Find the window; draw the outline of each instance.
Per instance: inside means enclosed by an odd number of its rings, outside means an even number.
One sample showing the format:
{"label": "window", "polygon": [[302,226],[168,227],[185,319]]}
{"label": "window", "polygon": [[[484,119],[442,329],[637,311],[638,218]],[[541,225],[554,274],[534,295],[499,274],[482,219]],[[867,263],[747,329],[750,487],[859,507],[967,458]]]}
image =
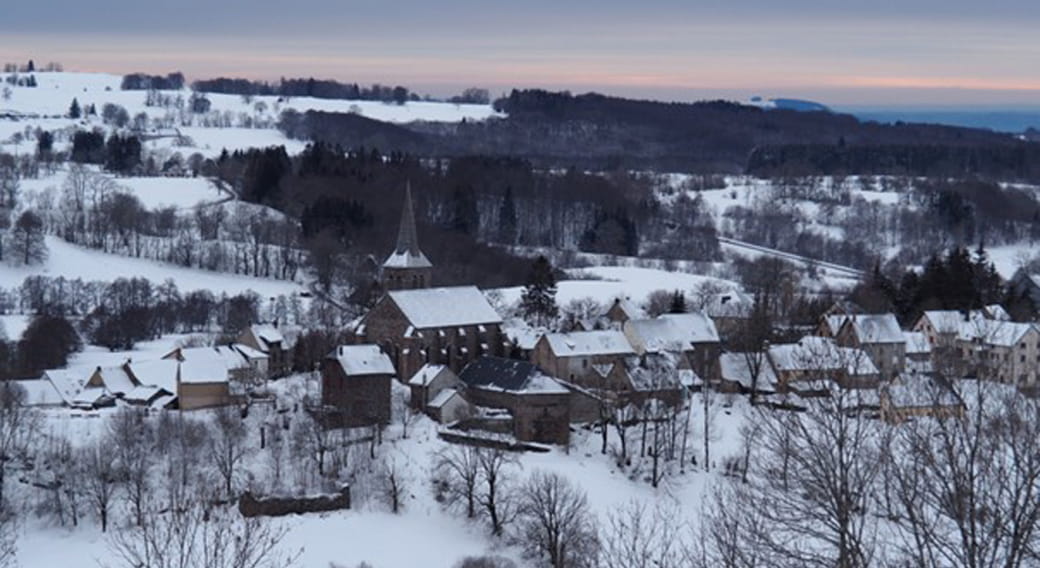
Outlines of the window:
{"label": "window", "polygon": [[583,369],[587,369],[588,367],[588,360],[586,359],[582,359],[582,365]]}

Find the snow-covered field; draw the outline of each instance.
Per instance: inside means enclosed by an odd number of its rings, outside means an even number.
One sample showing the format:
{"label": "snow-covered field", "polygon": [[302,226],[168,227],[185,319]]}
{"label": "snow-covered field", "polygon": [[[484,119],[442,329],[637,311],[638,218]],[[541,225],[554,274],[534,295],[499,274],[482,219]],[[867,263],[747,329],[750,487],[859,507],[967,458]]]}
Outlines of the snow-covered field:
{"label": "snow-covered field", "polygon": [[[117,190],[127,192],[136,196],[144,207],[151,210],[172,206],[178,209],[190,209],[202,204],[213,203],[227,199],[231,196],[217,188],[215,184],[207,178],[199,177],[117,177],[101,172],[100,174],[112,180]],[[62,188],[68,174],[67,168],[60,168],[52,175],[43,175],[38,178],[27,178],[19,181],[19,188],[25,200],[30,201],[51,190],[54,200],[60,199]]]}
{"label": "snow-covered field", "polygon": [[[577,278],[590,277],[595,279],[564,280],[557,283],[557,303],[562,306],[573,300],[591,298],[603,304],[608,304],[616,298],[623,297],[639,304],[643,303],[652,292],[659,290],[673,291],[678,290],[688,293],[704,282],[713,282],[730,289],[738,289],[739,285],[731,281],[693,274],[655,269],[631,267],[602,266],[571,270],[570,275]],[[523,287],[500,288],[503,300],[507,305],[518,301]]]}
{"label": "snow-covered field", "polygon": [[48,260],[42,265],[23,267],[3,266],[0,270],[0,286],[7,288],[19,287],[27,276],[41,275],[71,279],[79,278],[85,281],[111,281],[121,277],[144,277],[157,284],[171,278],[182,291],[206,289],[216,294],[226,293],[232,295],[251,290],[265,298],[298,293],[304,289],[301,284],[282,280],[266,279],[180,267],[165,263],[104,253],[70,244],[54,236],[46,236],[46,242],[49,252]]}

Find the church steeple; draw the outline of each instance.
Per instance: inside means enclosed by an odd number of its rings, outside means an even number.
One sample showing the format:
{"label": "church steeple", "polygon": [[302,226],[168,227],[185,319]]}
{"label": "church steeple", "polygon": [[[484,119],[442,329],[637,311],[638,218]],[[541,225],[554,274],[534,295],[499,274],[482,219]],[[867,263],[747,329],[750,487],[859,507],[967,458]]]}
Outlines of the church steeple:
{"label": "church steeple", "polygon": [[432,264],[419,248],[410,183],[408,182],[405,189],[405,195],[396,247],[383,264],[383,287],[388,290],[423,288],[429,287]]}

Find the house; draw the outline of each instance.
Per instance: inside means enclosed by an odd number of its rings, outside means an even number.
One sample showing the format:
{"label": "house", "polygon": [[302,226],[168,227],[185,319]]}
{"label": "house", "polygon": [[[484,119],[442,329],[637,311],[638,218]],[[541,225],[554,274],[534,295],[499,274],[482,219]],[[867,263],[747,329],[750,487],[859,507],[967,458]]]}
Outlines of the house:
{"label": "house", "polygon": [[596,389],[604,387],[603,380],[615,365],[624,365],[625,358],[637,355],[625,334],[620,331],[605,330],[546,334],[539,339],[531,355],[531,362],[547,371],[552,375],[566,381],[588,388]]}
{"label": "house", "polygon": [[884,385],[880,390],[880,411],[882,419],[889,423],[898,424],[914,417],[951,418],[959,418],[964,415],[965,405],[955,391],[941,380],[927,377],[901,377]]}
{"label": "house", "polygon": [[1040,274],[1031,273],[1024,268],[1019,268],[1012,277],[1009,283],[1010,290],[1014,297],[1028,299],[1033,311],[1040,309]]}
{"label": "house", "polygon": [[[845,317],[833,336],[839,346],[863,349],[868,354],[884,379],[891,379],[904,371],[906,363],[906,339],[896,317],[890,313],[884,314],[856,314],[845,316],[829,316],[824,319],[829,322],[837,318]],[[833,330],[833,322],[826,326]]]}
{"label": "house", "polygon": [[487,356],[482,356],[467,365],[458,376],[465,384],[465,397],[474,405],[508,410],[512,418],[512,433],[517,440],[522,441],[558,444],[567,444],[569,440],[571,391],[558,382],[542,369],[530,362]]}
{"label": "house", "polygon": [[932,358],[932,350],[927,338],[922,332],[916,332],[904,331],[906,360],[906,374],[931,374],[933,371]]}
{"label": "house", "polygon": [[667,352],[659,352],[625,358],[624,365],[614,366],[618,372],[623,371],[622,377],[625,382],[621,388],[613,389],[621,400],[639,406],[644,405],[651,401],[658,401],[672,407],[680,405],[684,399],[686,389],[682,382],[680,356]]}
{"label": "house", "polygon": [[241,383],[250,383],[267,377],[269,372],[268,365],[269,358],[267,354],[243,344],[233,344],[209,347],[177,348],[163,356],[162,358],[183,361],[197,356],[209,358],[214,354],[223,360],[230,380]]}
{"label": "house", "polygon": [[380,345],[390,356],[400,377],[411,377],[426,363],[443,364],[456,372],[481,355],[502,355],[505,349],[501,327],[501,318],[476,286],[461,286],[389,291],[363,318],[354,332],[359,341]]}
{"label": "house", "polygon": [[737,352],[720,354],[719,363],[720,370],[717,390],[721,392],[730,392],[744,394],[749,394],[754,391],[758,394],[767,395],[775,392],[778,378],[765,352]]}
{"label": "house", "polygon": [[643,319],[648,316],[642,309],[637,306],[627,297],[615,297],[603,315],[616,329],[620,329],[627,321],[634,319]]}
{"label": "house", "polygon": [[713,321],[702,311],[676,314],[663,314],[655,318],[647,319],[633,319],[624,324],[623,331],[637,354],[668,352],[679,356],[680,368],[691,368],[701,377],[710,381],[718,377],[718,358],[720,351],[720,338]]}
{"label": "house", "polygon": [[754,308],[754,299],[749,295],[737,290],[711,295],[704,304],[703,311],[714,323],[721,339],[725,340],[732,337],[742,329],[750,318]]}
{"label": "house", "polygon": [[230,405],[236,400],[231,396],[228,370],[225,361],[221,355],[211,350],[203,350],[184,360],[178,362],[176,387],[177,405],[181,410],[191,410]]}
{"label": "house", "polygon": [[268,359],[266,363],[268,377],[280,377],[288,373],[291,366],[291,346],[283,333],[274,325],[251,325],[240,333],[234,342],[255,351],[266,355]]}
{"label": "house", "polygon": [[[989,310],[973,310],[966,312],[954,310],[930,310],[922,313],[913,326],[912,331],[924,334],[934,353],[939,354],[954,348],[955,341],[965,324],[972,324],[980,320],[993,319],[994,312]],[[998,311],[995,315],[1002,315]]]}
{"label": "house", "polygon": [[1040,375],[1040,332],[1035,324],[976,318],[973,322],[962,325],[956,340],[956,354],[960,356],[961,365],[956,372],[970,376],[1014,385],[1024,390],[1036,389]]}
{"label": "house", "polygon": [[128,367],[134,379],[138,386],[123,396],[123,400],[131,405],[155,408],[168,408],[176,406],[178,389],[178,375],[180,362],[172,359],[157,359],[159,360],[139,361],[129,363]]}
{"label": "house", "polygon": [[797,384],[821,381],[832,381],[844,388],[876,388],[879,384],[879,371],[865,352],[859,349],[840,346],[832,339],[815,336],[807,336],[792,344],[771,345],[767,351],[770,364],[777,377],[778,390],[794,389],[801,391],[804,387]]}
{"label": "house", "polygon": [[454,372],[445,365],[437,364],[426,364],[409,379],[410,397],[411,407],[417,410],[425,411],[428,404],[435,399],[443,390],[454,390],[462,387],[462,382]]}
{"label": "house", "polygon": [[441,424],[450,424],[468,418],[474,414],[474,408],[465,397],[460,389],[448,388],[441,391],[426,404],[424,411],[434,420]]}
{"label": "house", "polygon": [[350,345],[339,347],[324,359],[321,366],[321,402],[331,425],[342,427],[357,427],[389,423],[391,416],[391,383],[396,372],[389,357],[376,345]]}

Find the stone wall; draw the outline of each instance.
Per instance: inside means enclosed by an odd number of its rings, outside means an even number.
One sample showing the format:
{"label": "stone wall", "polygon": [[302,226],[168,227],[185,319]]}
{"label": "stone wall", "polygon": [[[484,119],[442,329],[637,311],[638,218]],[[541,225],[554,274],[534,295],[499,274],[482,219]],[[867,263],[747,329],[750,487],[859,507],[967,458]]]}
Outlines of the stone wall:
{"label": "stone wall", "polygon": [[251,493],[247,492],[240,497],[238,505],[239,510],[243,517],[271,516],[279,516],[350,509],[351,505],[350,486],[346,486],[337,494],[303,497],[254,497]]}

